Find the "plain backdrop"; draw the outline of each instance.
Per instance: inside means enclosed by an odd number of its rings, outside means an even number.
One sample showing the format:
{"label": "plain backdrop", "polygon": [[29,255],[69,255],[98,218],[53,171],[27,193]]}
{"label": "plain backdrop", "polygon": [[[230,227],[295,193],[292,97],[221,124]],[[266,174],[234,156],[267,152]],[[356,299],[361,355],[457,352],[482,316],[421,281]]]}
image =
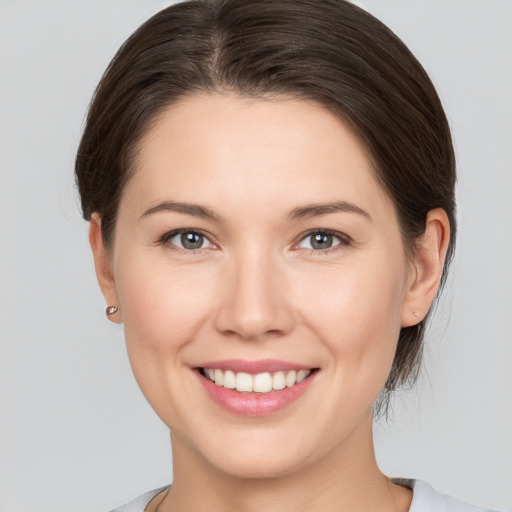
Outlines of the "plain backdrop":
{"label": "plain backdrop", "polygon": [[[168,432],[145,402],[132,377],[124,347],[122,329],[104,319],[104,304],[96,283],[86,237],[87,224],[80,217],[73,177],[73,163],[85,112],[94,87],[118,46],[142,21],[171,2],[152,0],[0,0],[0,404],[1,422],[0,511],[5,512],[86,512],[108,510],[147,490],[172,481]],[[416,389],[397,395],[392,419],[375,424],[377,451],[382,469],[390,475],[423,478],[439,490],[476,504],[503,510],[512,509],[512,200],[512,1],[506,0],[366,0],[358,2],[390,26],[411,48],[434,80],[452,126],[458,160],[459,241],[453,272],[428,339],[425,372]]]}

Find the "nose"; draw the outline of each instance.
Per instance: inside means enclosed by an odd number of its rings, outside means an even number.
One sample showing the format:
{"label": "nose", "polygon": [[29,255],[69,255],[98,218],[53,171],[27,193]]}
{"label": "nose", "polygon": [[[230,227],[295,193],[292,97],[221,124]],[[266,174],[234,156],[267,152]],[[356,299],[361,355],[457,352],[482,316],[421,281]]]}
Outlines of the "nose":
{"label": "nose", "polygon": [[272,336],[278,337],[288,333],[293,329],[294,321],[286,275],[283,268],[269,254],[262,251],[255,251],[237,258],[222,277],[220,295],[221,299],[215,319],[216,328],[225,335],[236,336],[244,340],[254,341]]}

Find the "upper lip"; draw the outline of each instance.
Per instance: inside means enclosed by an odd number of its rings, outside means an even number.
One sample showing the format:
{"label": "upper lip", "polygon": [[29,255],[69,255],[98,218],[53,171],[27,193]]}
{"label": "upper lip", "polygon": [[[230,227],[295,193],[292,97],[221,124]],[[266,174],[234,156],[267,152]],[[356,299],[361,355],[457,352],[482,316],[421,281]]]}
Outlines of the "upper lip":
{"label": "upper lip", "polygon": [[236,373],[243,372],[250,374],[255,374],[267,372],[287,371],[296,370],[309,370],[313,367],[302,364],[274,359],[253,360],[234,359],[224,360],[208,361],[196,366],[199,368],[204,368],[226,370],[230,370]]}

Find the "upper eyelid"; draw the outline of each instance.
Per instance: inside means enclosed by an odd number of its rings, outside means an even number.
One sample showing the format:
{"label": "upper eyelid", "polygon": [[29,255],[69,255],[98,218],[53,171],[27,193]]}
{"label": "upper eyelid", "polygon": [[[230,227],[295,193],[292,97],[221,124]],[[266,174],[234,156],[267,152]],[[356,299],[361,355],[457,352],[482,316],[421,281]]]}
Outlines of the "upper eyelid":
{"label": "upper eyelid", "polygon": [[324,228],[325,229],[320,228],[316,228],[314,229],[308,230],[307,232],[303,234],[301,239],[316,233],[327,233],[342,238],[349,239],[350,237],[341,232],[335,230]]}

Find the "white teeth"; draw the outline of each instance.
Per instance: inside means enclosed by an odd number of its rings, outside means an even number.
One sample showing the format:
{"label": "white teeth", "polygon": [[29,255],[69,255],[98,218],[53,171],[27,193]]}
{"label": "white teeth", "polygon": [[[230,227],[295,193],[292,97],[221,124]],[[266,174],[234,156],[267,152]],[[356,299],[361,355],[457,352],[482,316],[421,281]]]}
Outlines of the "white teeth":
{"label": "white teeth", "polygon": [[273,381],[272,376],[268,373],[262,373],[254,375],[253,380],[253,387],[252,391],[262,393],[266,393],[272,390],[273,385]]}
{"label": "white teeth", "polygon": [[206,368],[202,371],[206,377],[217,385],[229,389],[235,389],[240,392],[248,392],[267,393],[273,390],[281,390],[287,387],[291,387],[300,382],[310,375],[311,370],[287,371],[278,371],[274,373],[265,372],[253,375],[243,372],[236,373],[230,370],[226,370]]}
{"label": "white teeth", "polygon": [[215,383],[219,386],[223,386],[224,382],[224,374],[222,370],[216,369],[214,373],[214,375]]}
{"label": "white teeth", "polygon": [[224,381],[223,386],[226,388],[230,389],[234,389],[236,386],[236,377],[235,373],[229,370],[227,370],[224,374]]}
{"label": "white teeth", "polygon": [[275,390],[280,390],[285,388],[286,386],[285,374],[281,371],[275,373],[272,379],[272,388]]}
{"label": "white teeth", "polygon": [[297,383],[301,382],[302,381],[311,373],[310,370],[299,370],[297,373]]}
{"label": "white teeth", "polygon": [[251,374],[240,372],[236,374],[236,389],[241,392],[245,391],[249,392],[253,391],[253,378]]}
{"label": "white teeth", "polygon": [[297,372],[295,371],[291,371],[286,374],[285,382],[287,387],[291,387],[292,386],[296,383],[297,379]]}

